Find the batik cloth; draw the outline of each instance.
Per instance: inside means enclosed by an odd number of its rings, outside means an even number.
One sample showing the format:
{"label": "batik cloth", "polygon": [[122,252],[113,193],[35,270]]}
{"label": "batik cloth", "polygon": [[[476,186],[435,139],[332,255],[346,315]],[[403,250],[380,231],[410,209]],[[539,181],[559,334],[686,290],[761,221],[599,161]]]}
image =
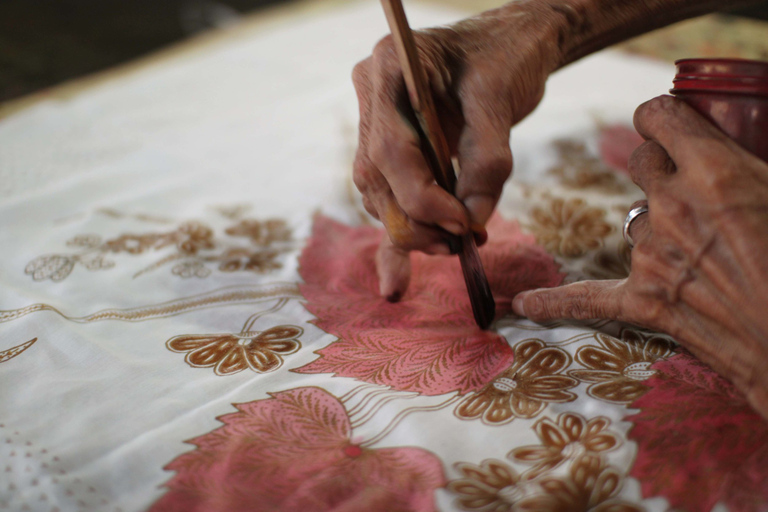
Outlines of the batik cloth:
{"label": "batik cloth", "polygon": [[[349,72],[387,30],[377,3],[352,1],[317,13],[309,10],[107,82],[67,101],[43,102],[0,122],[0,508],[11,511],[314,511],[711,510],[756,511],[768,509],[768,428],[731,386],[662,335],[608,323],[538,325],[510,314],[508,301],[521,290],[583,279],[623,278],[631,261],[618,229],[631,203],[643,195],[621,171],[637,138],[628,127],[635,106],[668,90],[673,67],[611,52],[599,53],[554,75],[541,106],[512,132],[515,174],[489,227],[491,240],[481,251],[499,306],[499,318],[490,332],[475,328],[456,258],[413,255],[414,279],[402,302],[391,305],[378,297],[373,255],[383,231],[363,213],[350,181],[358,110]],[[458,19],[463,13],[409,4],[413,25],[432,25]]]}

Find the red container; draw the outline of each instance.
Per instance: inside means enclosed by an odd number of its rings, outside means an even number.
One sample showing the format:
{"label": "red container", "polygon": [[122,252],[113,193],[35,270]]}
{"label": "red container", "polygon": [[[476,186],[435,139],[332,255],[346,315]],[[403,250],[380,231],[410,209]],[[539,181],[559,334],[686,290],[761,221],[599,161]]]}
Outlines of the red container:
{"label": "red container", "polygon": [[768,162],[768,62],[736,59],[684,59],[676,61],[677,71],[670,93],[685,101],[745,148],[764,160]]}

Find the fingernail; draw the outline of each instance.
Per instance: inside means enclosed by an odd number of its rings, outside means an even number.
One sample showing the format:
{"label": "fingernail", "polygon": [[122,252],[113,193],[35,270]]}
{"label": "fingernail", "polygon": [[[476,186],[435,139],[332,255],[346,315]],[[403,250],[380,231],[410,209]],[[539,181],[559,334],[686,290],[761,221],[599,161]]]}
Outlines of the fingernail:
{"label": "fingernail", "polygon": [[484,226],[478,223],[472,223],[471,228],[477,246],[482,246],[487,242],[488,238],[488,233]]}
{"label": "fingernail", "polygon": [[464,233],[466,229],[461,223],[454,221],[443,221],[438,223],[442,228],[451,233],[456,235],[460,235]]}
{"label": "fingernail", "polygon": [[531,292],[521,292],[515,296],[512,302],[512,309],[514,313],[521,317],[525,317],[524,303],[525,297]]}
{"label": "fingernail", "polygon": [[393,303],[397,303],[402,297],[402,293],[398,291],[396,291],[386,296],[387,303],[388,302]]}
{"label": "fingernail", "polygon": [[495,201],[489,195],[471,195],[463,200],[468,211],[469,211],[472,222],[477,223],[484,226],[493,212]]}
{"label": "fingernail", "polygon": [[448,246],[450,255],[457,255],[460,251],[461,246],[460,245],[460,239],[455,237],[450,237],[447,241]]}
{"label": "fingernail", "polygon": [[435,255],[450,255],[451,251],[449,247],[444,244],[439,243],[428,246],[424,251],[428,254]]}

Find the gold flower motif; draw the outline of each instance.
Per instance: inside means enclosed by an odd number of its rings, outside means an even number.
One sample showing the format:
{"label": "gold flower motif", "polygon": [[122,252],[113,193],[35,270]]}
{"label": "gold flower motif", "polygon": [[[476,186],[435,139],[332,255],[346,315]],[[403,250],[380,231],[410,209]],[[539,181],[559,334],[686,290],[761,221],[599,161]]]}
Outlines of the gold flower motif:
{"label": "gold flower motif", "polygon": [[525,511],[556,512],[640,512],[642,509],[632,504],[615,498],[623,485],[623,476],[614,468],[604,463],[600,456],[592,454],[583,454],[571,465],[569,474],[566,478],[544,477],[538,482],[544,493],[521,500],[518,504],[518,510]]}
{"label": "gold flower motif", "polygon": [[180,251],[189,254],[196,254],[199,250],[212,249],[216,246],[213,241],[213,232],[211,228],[201,223],[193,221],[189,221],[178,227],[176,234],[176,245]]}
{"label": "gold flower motif", "polygon": [[533,223],[530,227],[538,242],[549,251],[562,256],[571,258],[580,257],[590,250],[596,249],[602,246],[603,240],[613,229],[604,219],[606,212],[602,209],[589,207],[582,199],[575,199],[565,200],[561,198],[550,199],[549,207],[545,208],[535,207],[531,213]]}
{"label": "gold flower motif", "polygon": [[283,363],[283,356],[297,352],[302,347],[298,338],[303,332],[300,327],[284,325],[271,328],[263,332],[251,331],[234,334],[182,335],[169,339],[166,345],[169,350],[179,353],[187,353],[185,360],[191,367],[204,368],[213,367],[216,374],[222,376],[234,374],[249,369],[258,373],[265,373],[277,370]]}
{"label": "gold flower motif", "polygon": [[648,388],[642,382],[656,373],[650,367],[655,361],[669,357],[674,351],[674,344],[662,336],[645,335],[633,330],[623,330],[619,339],[600,333],[595,335],[600,346],[586,346],[579,349],[576,354],[575,359],[588,369],[568,370],[568,375],[584,382],[592,383],[587,390],[590,396],[609,402],[623,404],[632,402],[644,394]]}
{"label": "gold flower motif", "polygon": [[561,413],[555,422],[546,417],[536,422],[533,428],[542,444],[518,447],[512,450],[508,456],[516,462],[535,465],[526,474],[526,478],[534,478],[545,472],[555,468],[568,459],[574,459],[585,453],[598,453],[612,450],[622,443],[617,436],[609,430],[610,420],[601,416],[587,420],[581,415],[574,413]]}
{"label": "gold flower motif", "polygon": [[258,273],[263,273],[283,267],[276,259],[279,253],[271,250],[253,251],[242,248],[235,248],[228,250],[217,259],[222,260],[219,266],[219,270],[226,272],[235,272],[241,270],[250,271]]}
{"label": "gold flower motif", "polygon": [[210,276],[211,271],[205,267],[203,263],[198,261],[190,261],[186,262],[183,262],[176,265],[171,270],[173,274],[183,278],[190,278],[194,277],[203,278]]}
{"label": "gold flower motif", "polygon": [[466,510],[474,510],[484,512],[510,512],[516,509],[515,504],[522,498],[530,495],[538,489],[535,483],[520,478],[516,471],[501,461],[489,459],[482,462],[479,466],[468,463],[456,463],[456,468],[464,477],[451,481],[447,487],[449,491],[458,495],[457,500],[458,504]]}
{"label": "gold flower motif", "polygon": [[553,142],[559,157],[559,162],[549,170],[549,173],[557,177],[564,186],[574,189],[586,189],[591,188],[612,193],[623,192],[625,188],[617,177],[616,171],[604,164],[602,160],[590,154],[584,144],[574,140],[563,139]]}
{"label": "gold flower motif", "polygon": [[[145,234],[141,235],[125,234],[117,238],[105,242],[104,249],[113,252],[126,252],[130,254],[140,254],[149,249],[154,248],[163,237],[157,234]],[[169,245],[167,243],[163,245]]]}
{"label": "gold flower motif", "polygon": [[237,224],[226,229],[225,232],[231,236],[244,236],[249,237],[254,244],[265,246],[271,245],[275,242],[286,242],[291,240],[292,234],[285,221],[278,219],[270,219],[263,221],[248,219],[241,221]]}
{"label": "gold flower motif", "polygon": [[579,384],[575,379],[559,373],[571,364],[571,358],[568,353],[557,347],[548,347],[541,340],[531,339],[519,343],[514,350],[514,364],[479,391],[470,395],[461,402],[454,413],[459,417],[466,420],[481,418],[484,423],[495,425],[506,423],[516,418],[534,418],[550,403],[561,403],[575,400],[577,396],[567,390]]}

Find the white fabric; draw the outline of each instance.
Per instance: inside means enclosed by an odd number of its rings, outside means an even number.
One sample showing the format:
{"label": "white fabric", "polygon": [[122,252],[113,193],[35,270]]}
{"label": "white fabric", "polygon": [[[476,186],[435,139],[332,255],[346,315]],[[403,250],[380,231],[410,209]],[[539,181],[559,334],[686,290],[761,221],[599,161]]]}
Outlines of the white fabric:
{"label": "white fabric", "polygon": [[[231,285],[254,291],[279,283],[298,283],[297,258],[316,210],[351,224],[359,221],[347,198],[358,110],[350,76],[354,63],[366,56],[387,29],[378,2],[359,2],[318,15],[297,17],[107,83],[65,102],[46,101],[0,122],[0,310],[14,310],[33,304],[47,304],[73,319],[105,309],[136,308],[211,292]],[[165,492],[160,486],[173,475],[162,467],[192,447],[182,442],[221,426],[215,417],[234,411],[231,404],[267,398],[267,392],[317,384],[338,396],[357,384],[350,379],[288,372],[317,358],[313,352],[335,340],[309,322],[313,319],[294,295],[269,321],[302,327],[302,349],[277,372],[262,375],[246,371],[227,378],[182,363],[183,355],[167,350],[165,340],[184,333],[227,332],[252,311],[255,299],[141,321],[72,321],[48,309],[0,323],[0,352],[37,337],[26,351],[0,365],[0,501],[10,510],[102,510],[132,512],[146,509]],[[159,254],[111,255],[115,268],[90,272],[78,264],[64,281],[34,280],[24,270],[33,259],[46,254],[74,252],[65,242],[76,235],[134,233],[173,229],[181,220],[198,219],[219,232],[232,223],[217,207],[250,204],[253,217],[286,219],[297,242],[280,260],[284,268],[266,275],[216,272],[206,279],[183,279],[169,272],[172,264],[133,276],[160,258]],[[518,182],[547,184],[543,172],[553,163],[552,139],[593,133],[595,120],[630,122],[635,106],[668,90],[671,67],[606,51],[567,68],[552,77],[540,108],[512,132]],[[445,409],[426,428],[414,414],[378,446],[418,445],[440,455],[450,478],[453,462],[499,458],[497,434],[476,423],[459,422]],[[460,12],[414,4],[408,11],[414,26],[434,25],[463,17]],[[522,190],[510,184],[500,209],[508,218],[521,215]],[[502,436],[523,444],[537,443],[528,421],[512,423]],[[609,455],[614,464],[625,469],[634,455],[632,443]],[[617,430],[626,431],[625,409],[606,407],[600,413],[611,418]],[[458,426],[466,430],[466,443],[446,448],[441,440]],[[574,327],[536,334],[544,339],[562,339],[582,331]],[[440,510],[453,510],[456,504],[446,490],[437,491]],[[638,502],[639,484],[629,480],[621,496]],[[509,326],[501,331],[513,342],[530,334]],[[648,510],[665,509],[663,499],[645,501]],[[136,213],[168,219],[170,223],[147,221]],[[421,406],[444,399],[422,397]],[[619,224],[621,214],[612,210],[612,223]],[[568,407],[593,407],[585,401]]]}

